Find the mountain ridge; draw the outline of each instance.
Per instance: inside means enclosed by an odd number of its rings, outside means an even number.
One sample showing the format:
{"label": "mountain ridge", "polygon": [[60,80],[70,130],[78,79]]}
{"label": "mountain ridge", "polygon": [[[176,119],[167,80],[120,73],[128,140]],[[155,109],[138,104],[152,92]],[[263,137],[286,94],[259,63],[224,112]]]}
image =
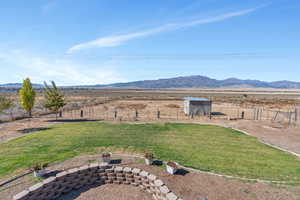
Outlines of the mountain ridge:
{"label": "mountain ridge", "polygon": [[191,76],[182,76],[171,78],[167,78],[152,80],[148,80],[136,81],[124,83],[117,83],[102,85],[93,85],[96,87],[118,87],[116,88],[132,87],[149,89],[170,88],[215,88],[239,86],[247,86],[255,88],[263,88],[286,89],[300,89],[300,82],[287,81],[287,80],[269,82],[265,81],[248,79],[244,80],[236,78],[229,78],[221,80],[210,78],[206,76],[196,75]]}
{"label": "mountain ridge", "polygon": [[[63,86],[61,87],[68,88],[121,88],[135,88],[148,89],[152,89],[183,88],[211,88],[234,87],[245,87],[262,88],[285,89],[300,89],[300,82],[296,82],[284,80],[278,81],[269,82],[265,81],[257,80],[246,79],[246,80],[235,78],[234,77],[221,80],[214,79],[206,76],[196,75],[191,76],[182,76],[171,78],[164,78],[153,80],[142,80],[129,82],[119,83],[106,84],[86,85]],[[23,85],[20,83],[8,83],[6,84],[0,84],[0,87],[4,87],[9,88],[13,87],[18,88]],[[43,87],[43,84],[32,84],[36,87]]]}

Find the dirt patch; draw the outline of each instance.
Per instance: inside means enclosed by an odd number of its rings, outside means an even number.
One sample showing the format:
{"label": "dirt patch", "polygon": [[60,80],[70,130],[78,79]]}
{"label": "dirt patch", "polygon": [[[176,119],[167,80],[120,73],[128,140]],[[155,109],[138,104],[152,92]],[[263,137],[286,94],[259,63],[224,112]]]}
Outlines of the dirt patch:
{"label": "dirt patch", "polygon": [[[172,175],[168,174],[163,166],[148,166],[144,164],[142,159],[120,155],[113,155],[113,160],[121,160],[120,166],[136,167],[147,171],[157,176],[174,192],[180,197],[186,200],[190,200],[201,199],[206,197],[210,200],[222,200],[226,199],[241,200],[254,200],[258,199],[263,200],[276,200],[282,199],[295,200],[300,198],[299,190],[300,186],[274,186],[269,184],[244,182],[217,176],[193,172],[189,172]],[[102,186],[87,188],[69,194],[63,198],[69,200],[74,199],[78,200],[89,199],[115,199],[130,200],[134,199],[145,200],[151,199],[151,196],[137,188],[131,186],[115,185],[105,185]],[[10,200],[14,194],[18,193],[36,183],[36,179],[32,178],[32,175],[28,175],[0,188],[0,200]],[[46,169],[51,171],[56,172],[84,165],[85,164],[99,161],[101,155],[91,155],[87,156],[82,156],[71,159],[58,164],[55,164]]]}
{"label": "dirt patch", "polygon": [[166,107],[171,108],[180,108],[180,106],[176,104],[169,104],[167,105],[166,106]]}
{"label": "dirt patch", "polygon": [[55,115],[48,115],[50,116],[46,116],[37,118],[25,119],[9,122],[4,123],[0,123],[0,143],[22,136],[29,134],[36,131],[45,130],[49,128],[49,126],[60,122],[48,121],[55,119]]}
{"label": "dirt patch", "polygon": [[148,106],[145,104],[140,104],[142,103],[136,104],[126,104],[122,103],[117,106],[115,107],[118,109],[128,109],[141,110],[146,108]]}
{"label": "dirt patch", "polygon": [[58,199],[59,200],[113,200],[153,200],[152,196],[148,193],[145,192],[138,188],[126,185],[106,184],[108,185],[104,185],[96,187],[86,187],[81,189],[77,191],[74,191],[66,195],[65,195]]}

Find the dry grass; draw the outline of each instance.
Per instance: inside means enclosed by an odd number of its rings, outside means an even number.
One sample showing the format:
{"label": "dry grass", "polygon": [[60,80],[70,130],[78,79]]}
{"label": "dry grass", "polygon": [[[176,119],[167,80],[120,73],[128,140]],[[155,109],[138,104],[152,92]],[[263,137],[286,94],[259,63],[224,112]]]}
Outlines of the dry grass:
{"label": "dry grass", "polygon": [[125,109],[138,110],[142,110],[146,108],[147,106],[146,104],[136,103],[132,104],[128,104],[122,103],[120,104],[115,108],[120,109]]}
{"label": "dry grass", "polygon": [[180,106],[176,104],[169,104],[167,105],[166,106],[166,107],[171,108],[178,108],[176,109],[180,108]]}

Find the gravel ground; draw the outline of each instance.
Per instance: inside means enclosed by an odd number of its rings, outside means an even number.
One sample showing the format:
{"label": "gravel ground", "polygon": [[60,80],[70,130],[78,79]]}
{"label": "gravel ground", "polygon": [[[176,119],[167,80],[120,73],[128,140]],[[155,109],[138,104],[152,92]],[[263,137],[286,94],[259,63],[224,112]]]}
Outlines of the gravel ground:
{"label": "gravel ground", "polygon": [[[200,199],[206,197],[210,200],[222,200],[226,199],[237,200],[296,200],[300,199],[300,186],[277,186],[269,184],[244,182],[217,176],[181,170],[181,173],[177,175],[170,175],[160,166],[148,166],[144,164],[142,159],[135,158],[122,155],[114,155],[113,160],[122,162],[116,165],[135,167],[142,169],[154,174],[164,181],[167,186],[180,197],[186,200],[191,200]],[[111,185],[96,186],[75,191],[59,199],[60,200],[81,200],[85,199],[89,200],[98,199],[143,200],[151,199],[150,195],[134,187],[124,185]],[[0,188],[0,200],[11,200],[13,195],[29,187],[37,182],[30,174]],[[48,170],[57,173],[63,170],[84,165],[85,164],[99,161],[99,155],[90,155],[88,156],[81,156],[56,164],[49,166]]]}
{"label": "gravel ground", "polygon": [[77,191],[74,191],[66,195],[65,195],[58,199],[59,200],[112,200],[153,200],[151,195],[149,193],[142,191],[138,188],[126,185],[122,185],[108,184],[110,185],[105,185],[92,188],[83,188]]}
{"label": "gravel ground", "polygon": [[36,131],[45,129],[51,125],[52,125],[58,122],[53,122],[54,116],[49,115],[51,116],[36,118],[18,120],[10,122],[0,123],[0,143],[8,141],[15,138],[20,137],[33,132]]}

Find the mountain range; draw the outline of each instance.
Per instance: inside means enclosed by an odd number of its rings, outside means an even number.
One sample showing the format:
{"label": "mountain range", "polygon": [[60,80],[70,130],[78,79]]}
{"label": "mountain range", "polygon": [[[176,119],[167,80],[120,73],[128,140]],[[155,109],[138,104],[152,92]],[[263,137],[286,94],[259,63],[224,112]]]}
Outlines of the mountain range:
{"label": "mountain range", "polygon": [[155,88],[209,88],[232,87],[243,87],[262,88],[266,88],[289,89],[300,89],[300,82],[285,81],[281,81],[269,82],[257,80],[243,80],[235,78],[230,78],[222,80],[213,79],[205,76],[195,75],[197,76],[186,76],[171,78],[152,80],[148,80],[138,81],[123,83],[117,83],[105,85],[94,85],[94,87],[106,87],[129,88],[148,88],[146,89]]}
{"label": "mountain range", "polygon": [[[69,89],[71,87],[90,88],[135,88],[156,89],[163,88],[161,89],[172,88],[210,88],[233,87],[240,87],[263,88],[290,89],[300,89],[300,82],[284,81],[279,81],[269,82],[257,80],[243,80],[235,78],[230,78],[222,80],[213,79],[205,76],[196,75],[194,76],[186,76],[171,78],[160,79],[154,80],[147,80],[137,81],[122,83],[117,83],[101,85],[84,85],[68,86]],[[0,84],[0,87],[13,87],[17,88],[21,87],[22,83],[9,83],[7,84]],[[44,85],[38,84],[34,84],[34,87],[41,87]]]}

